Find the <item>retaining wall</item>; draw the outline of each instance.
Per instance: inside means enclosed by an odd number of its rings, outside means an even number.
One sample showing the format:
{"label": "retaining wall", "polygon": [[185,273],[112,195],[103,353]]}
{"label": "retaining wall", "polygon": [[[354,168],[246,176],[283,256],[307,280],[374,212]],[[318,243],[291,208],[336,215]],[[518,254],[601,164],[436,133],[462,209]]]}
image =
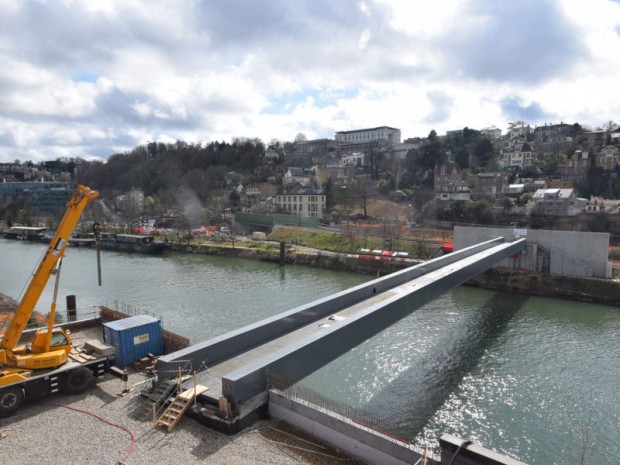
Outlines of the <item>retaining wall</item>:
{"label": "retaining wall", "polygon": [[[269,391],[269,414],[271,418],[284,421],[333,446],[353,457],[358,458],[371,465],[400,465],[415,464],[423,457],[423,453],[404,441],[383,434],[353,423],[351,420],[331,412],[321,411],[316,407],[297,400],[290,399],[277,392]],[[427,465],[439,465],[439,461],[429,457]]]}

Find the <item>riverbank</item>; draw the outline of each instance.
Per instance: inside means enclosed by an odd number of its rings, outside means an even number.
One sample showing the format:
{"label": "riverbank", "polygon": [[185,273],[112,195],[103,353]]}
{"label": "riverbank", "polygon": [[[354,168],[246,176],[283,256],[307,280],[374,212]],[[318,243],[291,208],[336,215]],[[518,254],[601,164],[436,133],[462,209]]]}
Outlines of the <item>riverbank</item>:
{"label": "riverbank", "polygon": [[[499,268],[494,268],[470,280],[465,284],[487,289],[573,300],[606,305],[620,305],[620,281],[545,274]],[[288,245],[285,250],[284,263],[379,276],[383,276],[422,262],[417,260],[399,261],[385,257],[381,259],[362,259],[357,255],[342,254]],[[260,248],[235,247],[227,245],[211,245],[207,244],[191,245],[174,244],[173,250],[184,253],[196,253],[220,256],[226,256],[279,263],[281,259],[279,245],[272,243],[270,247]]]}

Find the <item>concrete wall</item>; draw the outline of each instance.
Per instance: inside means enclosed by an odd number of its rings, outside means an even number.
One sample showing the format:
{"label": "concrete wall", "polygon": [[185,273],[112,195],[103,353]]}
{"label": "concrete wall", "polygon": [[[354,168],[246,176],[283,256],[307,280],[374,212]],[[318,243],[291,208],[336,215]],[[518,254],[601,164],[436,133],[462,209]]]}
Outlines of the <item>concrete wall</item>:
{"label": "concrete wall", "polygon": [[[423,452],[415,449],[404,441],[399,441],[364,427],[353,424],[350,420],[337,414],[320,411],[307,404],[287,398],[277,393],[269,392],[269,414],[272,418],[284,421],[302,430],[316,438],[341,450],[349,455],[360,459],[369,465],[404,465],[417,463],[423,457]],[[436,459],[429,458],[428,465],[440,465]]]}
{"label": "concrete wall", "polygon": [[441,465],[527,465],[524,463],[472,443],[459,448],[463,444],[463,440],[449,434],[443,434],[440,439],[441,455]]}
{"label": "concrete wall", "polygon": [[517,258],[509,258],[501,262],[498,266],[513,269],[520,269],[528,271],[537,272],[537,259],[543,252],[541,248],[550,252],[550,273],[560,275],[599,278],[611,278],[611,267],[608,261],[609,233],[599,233],[501,228],[467,227],[455,226],[454,231],[454,245],[456,250],[496,237],[502,237],[509,241],[519,238],[527,238],[528,246],[526,252]]}
{"label": "concrete wall", "polygon": [[256,323],[197,344],[159,358],[157,364],[158,371],[162,373],[177,370],[179,360],[197,370],[204,362],[212,366],[310,323],[389,289],[476,253],[502,243],[504,239],[496,239],[463,248],[456,253],[446,255],[371,281],[279,314]]}

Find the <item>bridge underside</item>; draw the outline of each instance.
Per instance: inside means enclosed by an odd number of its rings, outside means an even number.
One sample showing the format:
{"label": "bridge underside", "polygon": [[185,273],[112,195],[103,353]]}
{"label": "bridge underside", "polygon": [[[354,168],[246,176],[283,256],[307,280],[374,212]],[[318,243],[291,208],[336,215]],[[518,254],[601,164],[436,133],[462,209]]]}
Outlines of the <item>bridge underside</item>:
{"label": "bridge underside", "polygon": [[209,387],[204,399],[216,404],[221,396],[225,396],[234,408],[265,391],[267,387],[267,372],[272,371],[292,382],[298,381],[442,294],[479,274],[508,257],[525,249],[527,243],[524,239],[504,244],[501,239],[495,239],[367,283],[284,313],[242,329],[161,358],[158,364],[158,371],[174,371],[176,363],[190,361],[195,368],[205,361],[210,361],[208,371],[199,374],[199,383]]}

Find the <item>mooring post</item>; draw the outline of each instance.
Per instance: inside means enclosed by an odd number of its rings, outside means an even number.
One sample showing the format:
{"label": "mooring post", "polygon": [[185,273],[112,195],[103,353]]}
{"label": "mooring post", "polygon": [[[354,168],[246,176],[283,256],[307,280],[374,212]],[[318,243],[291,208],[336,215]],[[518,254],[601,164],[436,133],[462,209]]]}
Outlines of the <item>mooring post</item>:
{"label": "mooring post", "polygon": [[77,313],[76,296],[74,295],[67,295],[66,297],[67,315],[68,321],[76,321],[77,319]]}
{"label": "mooring post", "polygon": [[284,266],[285,264],[286,254],[285,243],[286,242],[282,241],[280,243],[280,266]]}

